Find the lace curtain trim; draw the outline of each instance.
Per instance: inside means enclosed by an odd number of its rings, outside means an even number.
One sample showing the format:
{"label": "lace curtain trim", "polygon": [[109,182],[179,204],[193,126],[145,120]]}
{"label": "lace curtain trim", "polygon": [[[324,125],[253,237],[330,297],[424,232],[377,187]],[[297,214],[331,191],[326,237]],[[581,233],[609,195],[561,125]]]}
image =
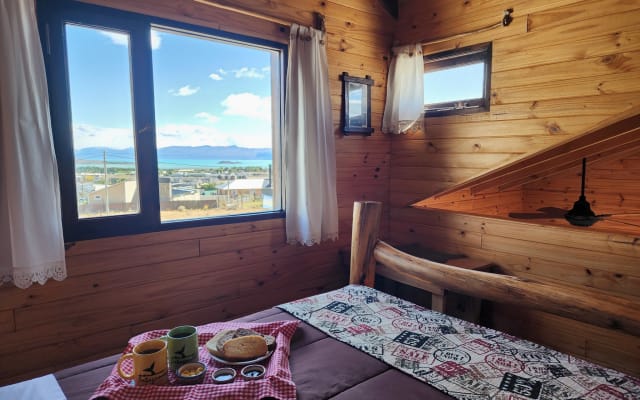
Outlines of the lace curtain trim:
{"label": "lace curtain trim", "polygon": [[384,133],[406,134],[411,133],[419,133],[424,131],[424,126],[423,122],[424,118],[424,113],[421,113],[416,120],[402,120],[398,121],[396,125],[391,124],[387,127],[387,131]]}
{"label": "lace curtain trim", "polygon": [[292,245],[298,245],[309,246],[318,245],[325,241],[337,241],[339,237],[337,232],[333,233],[330,233],[322,236],[322,238],[311,238],[307,240],[303,240],[305,235],[300,234],[294,236],[296,237],[287,240],[287,244]]}
{"label": "lace curtain trim", "polygon": [[23,269],[18,268],[14,270],[13,276],[9,275],[3,275],[0,281],[0,287],[5,283],[13,282],[15,286],[22,289],[26,289],[36,282],[42,285],[49,279],[51,278],[58,281],[64,280],[67,276],[66,269],[64,260],[45,265]]}

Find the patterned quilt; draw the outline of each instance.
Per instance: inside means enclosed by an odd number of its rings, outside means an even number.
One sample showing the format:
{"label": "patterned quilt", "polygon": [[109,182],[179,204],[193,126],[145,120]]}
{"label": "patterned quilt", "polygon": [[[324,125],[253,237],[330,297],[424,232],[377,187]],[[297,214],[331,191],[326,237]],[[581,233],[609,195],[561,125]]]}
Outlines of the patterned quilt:
{"label": "patterned quilt", "polygon": [[337,339],[363,351],[457,399],[466,400],[482,400],[493,399],[506,400],[555,399],[618,400],[640,399],[640,380],[626,375],[503,333],[420,307],[412,303],[364,286],[351,285],[341,289],[281,305],[280,308]]}

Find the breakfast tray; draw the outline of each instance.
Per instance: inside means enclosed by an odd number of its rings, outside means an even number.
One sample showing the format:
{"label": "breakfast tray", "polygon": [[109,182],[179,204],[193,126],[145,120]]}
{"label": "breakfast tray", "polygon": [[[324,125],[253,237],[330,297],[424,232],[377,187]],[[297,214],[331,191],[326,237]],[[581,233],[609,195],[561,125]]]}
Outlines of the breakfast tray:
{"label": "breakfast tray", "polygon": [[[282,400],[296,399],[296,387],[291,378],[289,359],[290,341],[300,321],[275,321],[267,323],[248,323],[234,322],[214,323],[198,326],[199,359],[207,365],[207,371],[202,384],[190,385],[178,385],[173,374],[169,374],[170,385],[164,386],[153,385],[136,387],[130,382],[120,377],[115,367],[110,374],[91,397],[92,400],[104,399],[115,400],[146,399],[163,400],[184,399],[201,400],[223,397],[230,400],[242,400],[269,397]],[[245,380],[240,377],[228,384],[217,384],[213,382],[211,375],[217,369],[230,366],[213,360],[206,349],[205,343],[222,329],[249,328],[266,335],[273,335],[276,339],[276,348],[270,357],[261,362],[267,369],[264,378],[256,380]],[[168,329],[146,332],[131,338],[123,354],[131,351],[137,343],[167,335]],[[123,370],[128,373],[132,372],[132,365],[123,362]],[[236,366],[238,374],[241,367]]]}

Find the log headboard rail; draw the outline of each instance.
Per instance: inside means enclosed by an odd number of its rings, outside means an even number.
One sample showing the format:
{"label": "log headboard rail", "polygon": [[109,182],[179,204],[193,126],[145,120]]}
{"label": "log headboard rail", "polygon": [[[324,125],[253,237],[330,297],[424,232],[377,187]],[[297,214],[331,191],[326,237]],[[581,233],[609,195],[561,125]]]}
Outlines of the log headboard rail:
{"label": "log headboard rail", "polygon": [[430,281],[446,289],[487,300],[536,309],[580,321],[599,326],[623,331],[640,337],[640,304],[629,299],[601,293],[587,288],[579,288],[556,284],[533,281],[518,277],[465,269],[420,258],[405,253],[378,239],[378,229],[383,203],[367,201],[354,203],[354,207],[350,271],[350,283],[373,287],[376,263],[380,263],[397,274],[407,278],[404,282],[411,281],[411,277],[415,277],[416,281]]}

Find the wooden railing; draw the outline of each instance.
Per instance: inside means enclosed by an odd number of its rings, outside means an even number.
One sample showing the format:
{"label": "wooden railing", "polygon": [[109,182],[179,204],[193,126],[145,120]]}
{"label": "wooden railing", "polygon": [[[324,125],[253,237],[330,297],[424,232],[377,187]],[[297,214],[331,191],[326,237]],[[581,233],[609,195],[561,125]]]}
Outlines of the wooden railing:
{"label": "wooden railing", "polygon": [[427,280],[446,289],[460,293],[497,302],[512,304],[523,307],[536,309],[591,324],[621,331],[640,336],[640,304],[625,298],[603,294],[593,290],[533,281],[516,277],[460,268],[415,257],[394,248],[377,238],[382,203],[369,201],[354,203],[353,228],[351,250],[350,283],[373,286],[376,263],[381,263],[396,274],[404,275],[404,282],[411,284],[411,276],[418,282]]}

